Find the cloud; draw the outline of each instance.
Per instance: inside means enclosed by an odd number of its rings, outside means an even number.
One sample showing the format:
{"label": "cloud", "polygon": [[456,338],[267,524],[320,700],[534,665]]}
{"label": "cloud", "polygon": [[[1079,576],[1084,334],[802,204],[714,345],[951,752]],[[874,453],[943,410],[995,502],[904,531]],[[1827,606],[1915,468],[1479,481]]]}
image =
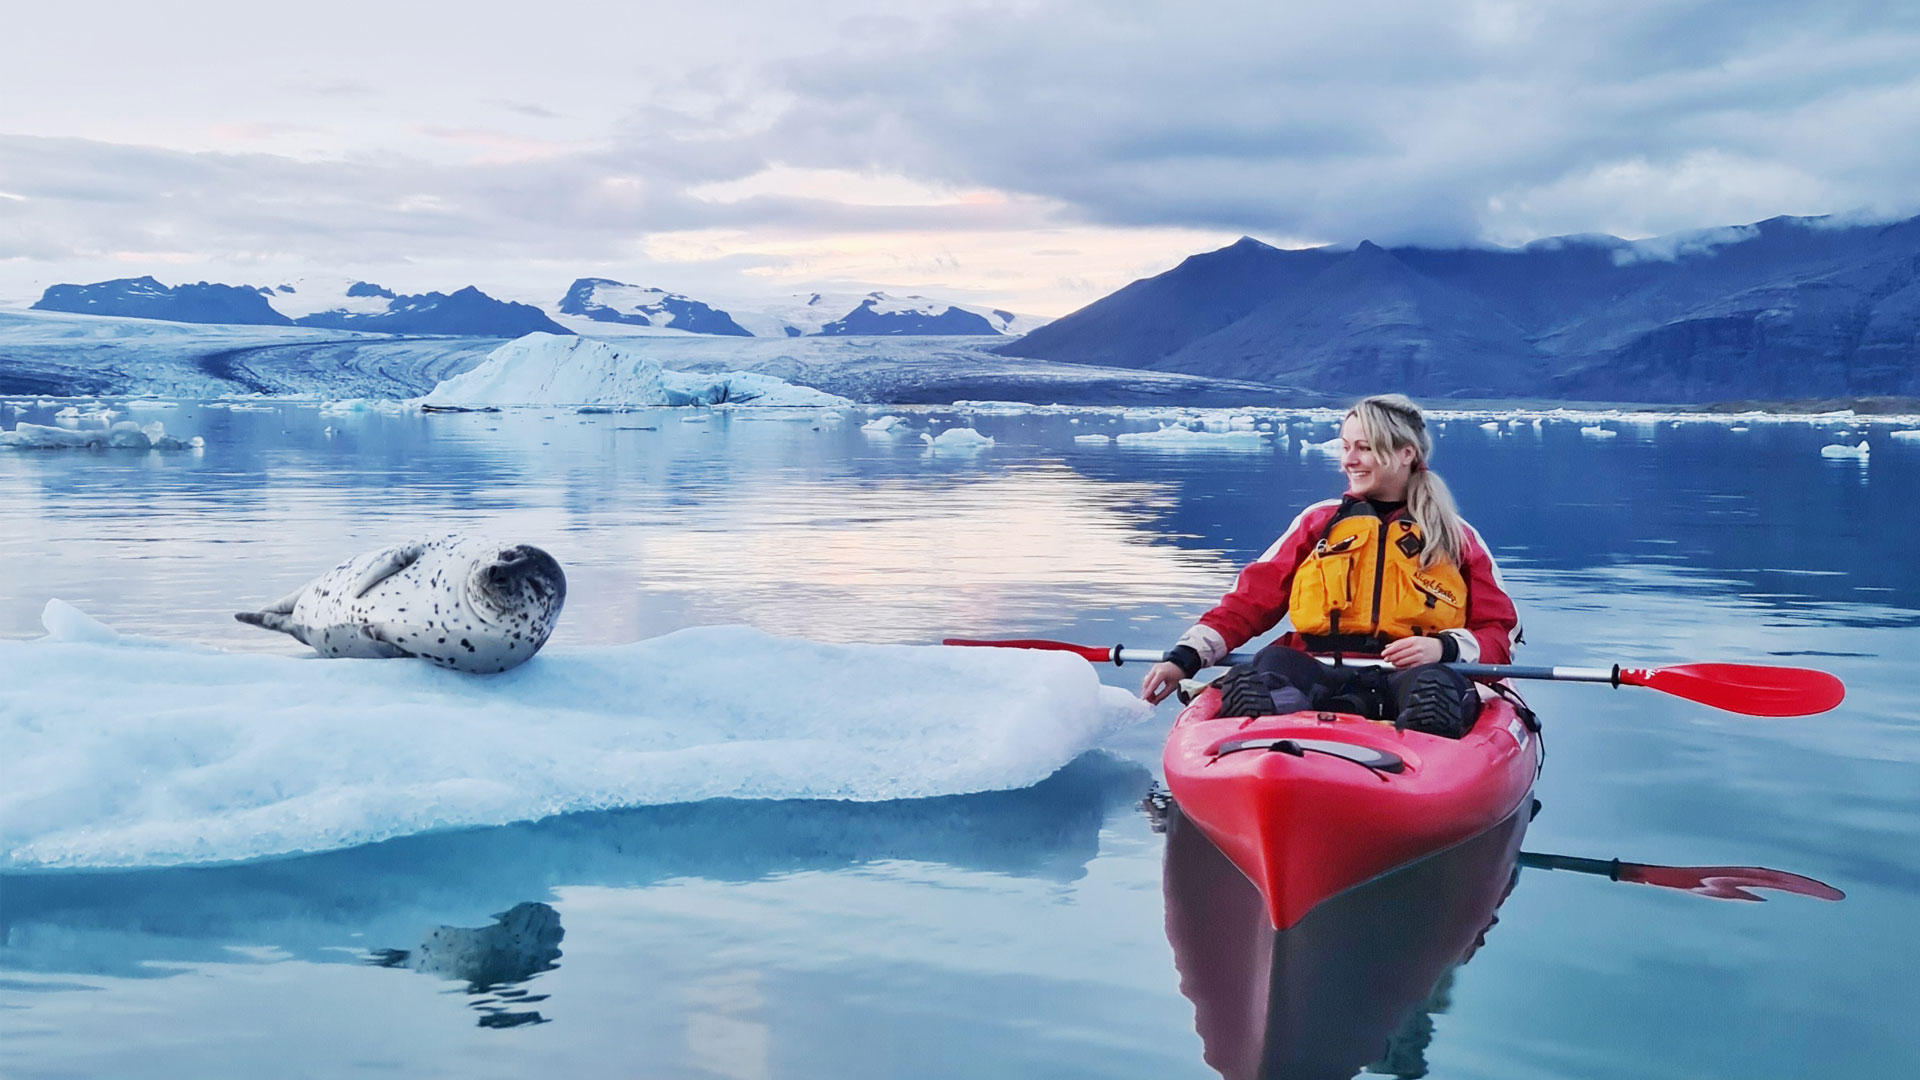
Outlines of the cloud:
{"label": "cloud", "polygon": [[[0,143],[0,237],[0,259],[82,264],[129,252],[180,252],[203,261],[571,266],[645,264],[656,253],[789,279],[809,266],[840,274],[898,272],[981,286],[987,273],[1042,289],[1015,261],[1020,246],[1084,254],[1035,256],[1047,282],[1112,289],[1141,267],[1116,255],[1128,236],[1170,266],[1176,240],[1204,246],[1248,232],[1273,242],[1519,243],[1564,232],[1650,236],[1793,214],[1920,211],[1920,8],[1865,3],[1441,0],[1425,3],[1093,5],[1037,0],[934,1],[903,15],[875,0],[837,0],[829,10],[763,2],[659,11],[586,1],[572,20],[583,35],[569,49],[521,49],[508,10],[479,11],[473,41],[456,54],[422,47],[444,28],[425,14],[394,20],[348,70],[327,62],[346,31],[320,24],[271,61],[293,76],[252,75],[257,95],[221,95],[194,66],[217,41],[184,58],[109,43],[98,51],[147,81],[115,84],[116,69],[83,73],[70,97],[17,94],[22,73],[0,75],[8,99],[39,102]],[[235,48],[234,65],[269,63]],[[624,42],[648,41],[644,62]]]}

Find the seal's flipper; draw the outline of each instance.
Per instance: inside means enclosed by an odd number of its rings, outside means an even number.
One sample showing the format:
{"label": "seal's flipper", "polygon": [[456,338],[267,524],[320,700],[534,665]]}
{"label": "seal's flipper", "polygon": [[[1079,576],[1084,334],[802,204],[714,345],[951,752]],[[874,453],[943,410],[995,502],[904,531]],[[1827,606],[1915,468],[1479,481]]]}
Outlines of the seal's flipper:
{"label": "seal's flipper", "polygon": [[361,627],[361,633],[367,638],[379,643],[389,649],[394,657],[414,657],[418,655],[417,651],[409,647],[408,643],[416,639],[419,635],[415,628],[392,622],[368,623]]}
{"label": "seal's flipper", "polygon": [[426,547],[423,543],[416,541],[399,545],[381,552],[375,557],[371,564],[355,581],[349,589],[349,595],[357,599],[362,596],[388,578],[404,570],[420,558]]}
{"label": "seal's flipper", "polygon": [[308,587],[304,586],[258,612],[238,612],[233,616],[240,622],[270,630],[286,633],[305,643],[306,639],[299,633],[292,621],[292,613],[299,599]]}
{"label": "seal's flipper", "polygon": [[281,632],[287,632],[288,615],[267,610],[256,612],[234,612],[235,619],[243,623]]}

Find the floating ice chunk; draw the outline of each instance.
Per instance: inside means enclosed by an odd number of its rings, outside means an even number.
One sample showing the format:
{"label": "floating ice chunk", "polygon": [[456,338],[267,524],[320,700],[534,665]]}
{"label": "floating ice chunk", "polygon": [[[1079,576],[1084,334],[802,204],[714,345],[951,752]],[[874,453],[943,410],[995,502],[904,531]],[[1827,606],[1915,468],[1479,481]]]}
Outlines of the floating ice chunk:
{"label": "floating ice chunk", "polygon": [[1864,461],[1868,460],[1870,452],[1869,445],[1866,441],[1861,441],[1857,445],[1835,444],[1823,446],[1820,452],[1823,457],[1832,458],[1849,458]]}
{"label": "floating ice chunk", "polygon": [[317,410],[321,416],[346,415],[357,413],[370,412],[391,415],[398,415],[410,411],[406,403],[398,400],[359,397],[353,398],[324,401]]}
{"label": "floating ice chunk", "polygon": [[121,635],[103,623],[62,600],[49,599],[43,609],[41,620],[50,641],[76,643],[111,644],[121,641]]}
{"label": "floating ice chunk", "polygon": [[8,764],[0,795],[0,867],[125,867],[215,863],[342,848],[429,830],[502,824],[579,811],[718,798],[876,800],[926,797],[1027,787],[1153,712],[1124,689],[1102,686],[1093,667],[1076,657],[1036,651],[823,644],[734,627],[697,628],[619,647],[552,648],[502,676],[478,676],[380,660],[328,661],[151,643],[112,634],[64,606],[50,607],[49,638],[0,642],[0,759]]}
{"label": "floating ice chunk", "polygon": [[1254,450],[1267,448],[1269,434],[1253,429],[1218,431],[1196,431],[1177,425],[1166,425],[1155,431],[1124,433],[1115,436],[1114,441],[1122,446],[1167,449],[1196,449],[1200,448]]}
{"label": "floating ice chunk", "polygon": [[54,414],[56,418],[73,419],[78,419],[81,415],[81,410],[76,406],[69,405],[59,410]]}
{"label": "floating ice chunk", "polygon": [[920,437],[935,451],[977,451],[993,445],[995,439],[982,435],[971,427],[965,428],[952,428],[936,436],[924,432]]}
{"label": "floating ice chunk", "polygon": [[1616,438],[1619,432],[1597,425],[1580,427],[1580,434],[1586,437],[1600,439]]}
{"label": "floating ice chunk", "polygon": [[1303,450],[1325,454],[1332,456],[1340,456],[1345,453],[1341,438],[1337,436],[1324,442],[1317,443],[1306,440],[1303,436],[1300,446]]}
{"label": "floating ice chunk", "polygon": [[1074,436],[1074,442],[1081,444],[1109,444],[1113,441],[1111,436],[1103,434],[1083,434]]}
{"label": "floating ice chunk", "polygon": [[53,427],[21,422],[11,431],[0,431],[0,446],[15,449],[128,449],[144,451],[150,449],[177,450],[204,446],[204,440],[198,436],[186,442],[164,435],[163,425],[156,421],[143,427],[134,421],[120,421],[109,428],[79,430],[62,427]]}
{"label": "floating ice chunk", "polygon": [[1749,427],[1742,425],[1735,425],[1730,427],[1726,430],[1733,433],[1744,433],[1750,431]]}
{"label": "floating ice chunk", "polygon": [[152,399],[135,399],[125,402],[125,408],[130,411],[148,411],[177,409],[181,407],[178,402]]}
{"label": "floating ice chunk", "polygon": [[1492,432],[1497,432],[1501,430],[1503,425],[1497,421],[1489,421],[1478,425],[1484,430]]}
{"label": "floating ice chunk", "polygon": [[903,433],[907,429],[908,423],[904,417],[889,414],[881,416],[868,421],[861,425],[861,430],[869,434],[878,435],[895,435]]}
{"label": "floating ice chunk", "polygon": [[1889,437],[1897,440],[1908,441],[1920,441],[1920,429],[1913,429],[1909,430],[1897,430],[1889,433]]}
{"label": "floating ice chunk", "polygon": [[704,413],[696,413],[696,414],[685,416],[681,418],[683,423],[696,424],[708,423],[711,419],[710,414]]}

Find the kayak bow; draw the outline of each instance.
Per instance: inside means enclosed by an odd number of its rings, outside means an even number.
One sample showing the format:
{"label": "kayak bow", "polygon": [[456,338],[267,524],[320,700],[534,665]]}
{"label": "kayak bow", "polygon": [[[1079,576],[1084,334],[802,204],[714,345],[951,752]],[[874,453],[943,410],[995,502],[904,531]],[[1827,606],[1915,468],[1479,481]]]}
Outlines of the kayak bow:
{"label": "kayak bow", "polygon": [[1181,809],[1259,890],[1274,928],[1289,928],[1322,901],[1419,859],[1468,840],[1509,817],[1528,796],[1542,760],[1537,736],[1504,698],[1487,702],[1472,730],[1456,741],[1346,714],[1306,713],[1255,718],[1217,716],[1221,695],[1209,687],[1180,714],[1168,736],[1162,760],[1169,790]]}

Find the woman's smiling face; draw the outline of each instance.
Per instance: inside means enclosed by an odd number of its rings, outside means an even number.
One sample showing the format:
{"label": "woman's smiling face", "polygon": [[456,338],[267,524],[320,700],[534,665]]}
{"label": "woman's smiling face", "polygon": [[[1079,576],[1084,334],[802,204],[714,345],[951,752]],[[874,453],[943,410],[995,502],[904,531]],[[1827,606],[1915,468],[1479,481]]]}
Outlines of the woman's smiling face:
{"label": "woman's smiling face", "polygon": [[1343,422],[1341,430],[1342,446],[1341,467],[1348,480],[1348,494],[1391,502],[1404,501],[1416,451],[1413,446],[1404,446],[1390,453],[1371,444],[1358,417],[1350,414]]}

